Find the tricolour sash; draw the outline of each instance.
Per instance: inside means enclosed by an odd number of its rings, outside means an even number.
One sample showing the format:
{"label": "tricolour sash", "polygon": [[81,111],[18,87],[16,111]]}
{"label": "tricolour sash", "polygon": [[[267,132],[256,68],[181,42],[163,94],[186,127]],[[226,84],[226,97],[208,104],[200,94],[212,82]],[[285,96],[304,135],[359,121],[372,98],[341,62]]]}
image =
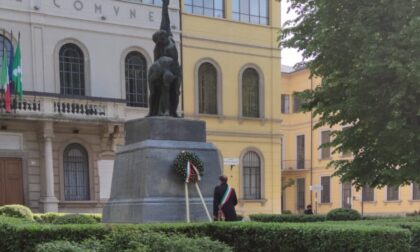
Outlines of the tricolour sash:
{"label": "tricolour sash", "polygon": [[227,187],[227,188],[222,198],[221,202],[219,206],[219,209],[221,209],[227,202],[230,198],[232,194],[233,190],[228,184]]}

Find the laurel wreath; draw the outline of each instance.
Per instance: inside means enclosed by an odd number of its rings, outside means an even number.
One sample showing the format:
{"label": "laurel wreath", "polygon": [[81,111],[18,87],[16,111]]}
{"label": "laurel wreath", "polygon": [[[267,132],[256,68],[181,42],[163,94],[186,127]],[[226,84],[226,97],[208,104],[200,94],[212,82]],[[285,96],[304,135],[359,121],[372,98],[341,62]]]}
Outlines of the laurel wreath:
{"label": "laurel wreath", "polygon": [[[204,175],[204,168],[203,163],[198,156],[195,153],[183,151],[182,152],[178,154],[175,160],[174,165],[176,173],[184,182],[187,178],[187,166],[189,160],[197,169],[198,170],[201,177]],[[193,183],[197,182],[197,177],[195,173],[192,178]]]}

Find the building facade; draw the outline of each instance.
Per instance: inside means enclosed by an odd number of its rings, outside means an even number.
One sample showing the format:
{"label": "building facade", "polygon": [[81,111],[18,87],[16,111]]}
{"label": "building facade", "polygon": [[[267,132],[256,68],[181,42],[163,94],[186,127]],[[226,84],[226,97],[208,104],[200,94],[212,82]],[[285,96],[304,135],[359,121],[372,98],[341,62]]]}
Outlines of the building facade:
{"label": "building facade", "polygon": [[299,113],[300,102],[293,93],[314,88],[321,83],[319,78],[310,78],[309,70],[305,68],[298,69],[282,66],[281,92],[281,108],[283,122],[281,126],[282,137],[282,178],[283,184],[282,203],[282,210],[287,210],[297,213],[303,211],[307,204],[311,204],[317,213],[324,214],[335,208],[352,208],[366,215],[400,215],[420,210],[420,188],[418,184],[401,187],[386,187],[381,189],[366,187],[358,191],[349,183],[341,183],[338,177],[332,177],[334,168],[326,169],[327,165],[331,160],[344,159],[351,159],[351,153],[333,153],[331,148],[318,148],[321,144],[329,142],[331,138],[331,131],[346,130],[347,125],[332,128],[324,127],[315,130],[311,130],[316,122],[310,113]]}
{"label": "building facade", "polygon": [[203,1],[181,0],[182,12],[182,56],[184,90],[183,105],[184,116],[206,121],[208,141],[214,143],[221,153],[223,160],[223,173],[229,177],[229,184],[235,188],[239,199],[239,204],[236,209],[240,214],[263,213],[279,213],[281,208],[281,181],[280,158],[281,154],[280,143],[281,139],[280,128],[281,123],[280,102],[280,51],[278,47],[277,37],[280,29],[280,3],[276,1],[262,0],[239,1],[235,0],[207,0]]}
{"label": "building facade", "polygon": [[[0,49],[6,48],[9,55],[20,39],[22,51],[24,100],[16,102],[11,113],[6,113],[3,102],[0,107],[0,205],[15,203],[25,204],[35,211],[100,212],[104,200],[109,197],[114,157],[117,146],[123,143],[124,132],[123,125],[126,120],[145,116],[148,110],[147,70],[152,62],[154,44],[151,38],[160,25],[161,3],[157,0],[138,1],[90,0],[6,0],[0,2],[0,29],[5,31],[0,37]],[[173,0],[170,7],[170,15],[175,40],[179,45],[179,5]]]}

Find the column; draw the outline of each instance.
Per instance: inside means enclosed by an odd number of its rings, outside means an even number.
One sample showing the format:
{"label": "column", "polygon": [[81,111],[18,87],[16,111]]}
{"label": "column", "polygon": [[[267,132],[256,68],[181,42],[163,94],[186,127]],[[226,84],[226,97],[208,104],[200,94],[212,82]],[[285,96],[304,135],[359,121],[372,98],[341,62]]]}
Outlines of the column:
{"label": "column", "polygon": [[44,177],[45,195],[42,200],[44,212],[58,212],[58,201],[54,193],[54,180],[53,161],[53,157],[52,140],[54,136],[53,122],[45,122],[43,126],[44,148]]}

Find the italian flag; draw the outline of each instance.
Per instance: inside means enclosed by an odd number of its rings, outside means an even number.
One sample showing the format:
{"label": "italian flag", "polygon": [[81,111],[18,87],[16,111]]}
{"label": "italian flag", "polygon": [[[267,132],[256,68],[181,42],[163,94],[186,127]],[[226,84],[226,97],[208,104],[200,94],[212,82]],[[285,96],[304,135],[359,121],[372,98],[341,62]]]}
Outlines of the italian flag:
{"label": "italian flag", "polygon": [[20,100],[22,100],[23,96],[22,77],[22,71],[21,58],[20,39],[20,35],[18,43],[14,57],[13,66],[13,74],[12,79],[15,86],[15,89]]}
{"label": "italian flag", "polygon": [[11,112],[11,94],[9,78],[9,71],[8,66],[9,68],[8,58],[8,54],[5,47],[4,47],[3,54],[2,69],[0,82],[1,86],[5,91],[4,96],[4,100],[6,112]]}
{"label": "italian flag", "polygon": [[187,163],[186,174],[187,172],[186,181],[184,182],[189,183],[193,180],[194,175],[196,175],[196,182],[202,181],[201,180],[201,179],[198,169],[193,165],[191,161],[188,161]]}

